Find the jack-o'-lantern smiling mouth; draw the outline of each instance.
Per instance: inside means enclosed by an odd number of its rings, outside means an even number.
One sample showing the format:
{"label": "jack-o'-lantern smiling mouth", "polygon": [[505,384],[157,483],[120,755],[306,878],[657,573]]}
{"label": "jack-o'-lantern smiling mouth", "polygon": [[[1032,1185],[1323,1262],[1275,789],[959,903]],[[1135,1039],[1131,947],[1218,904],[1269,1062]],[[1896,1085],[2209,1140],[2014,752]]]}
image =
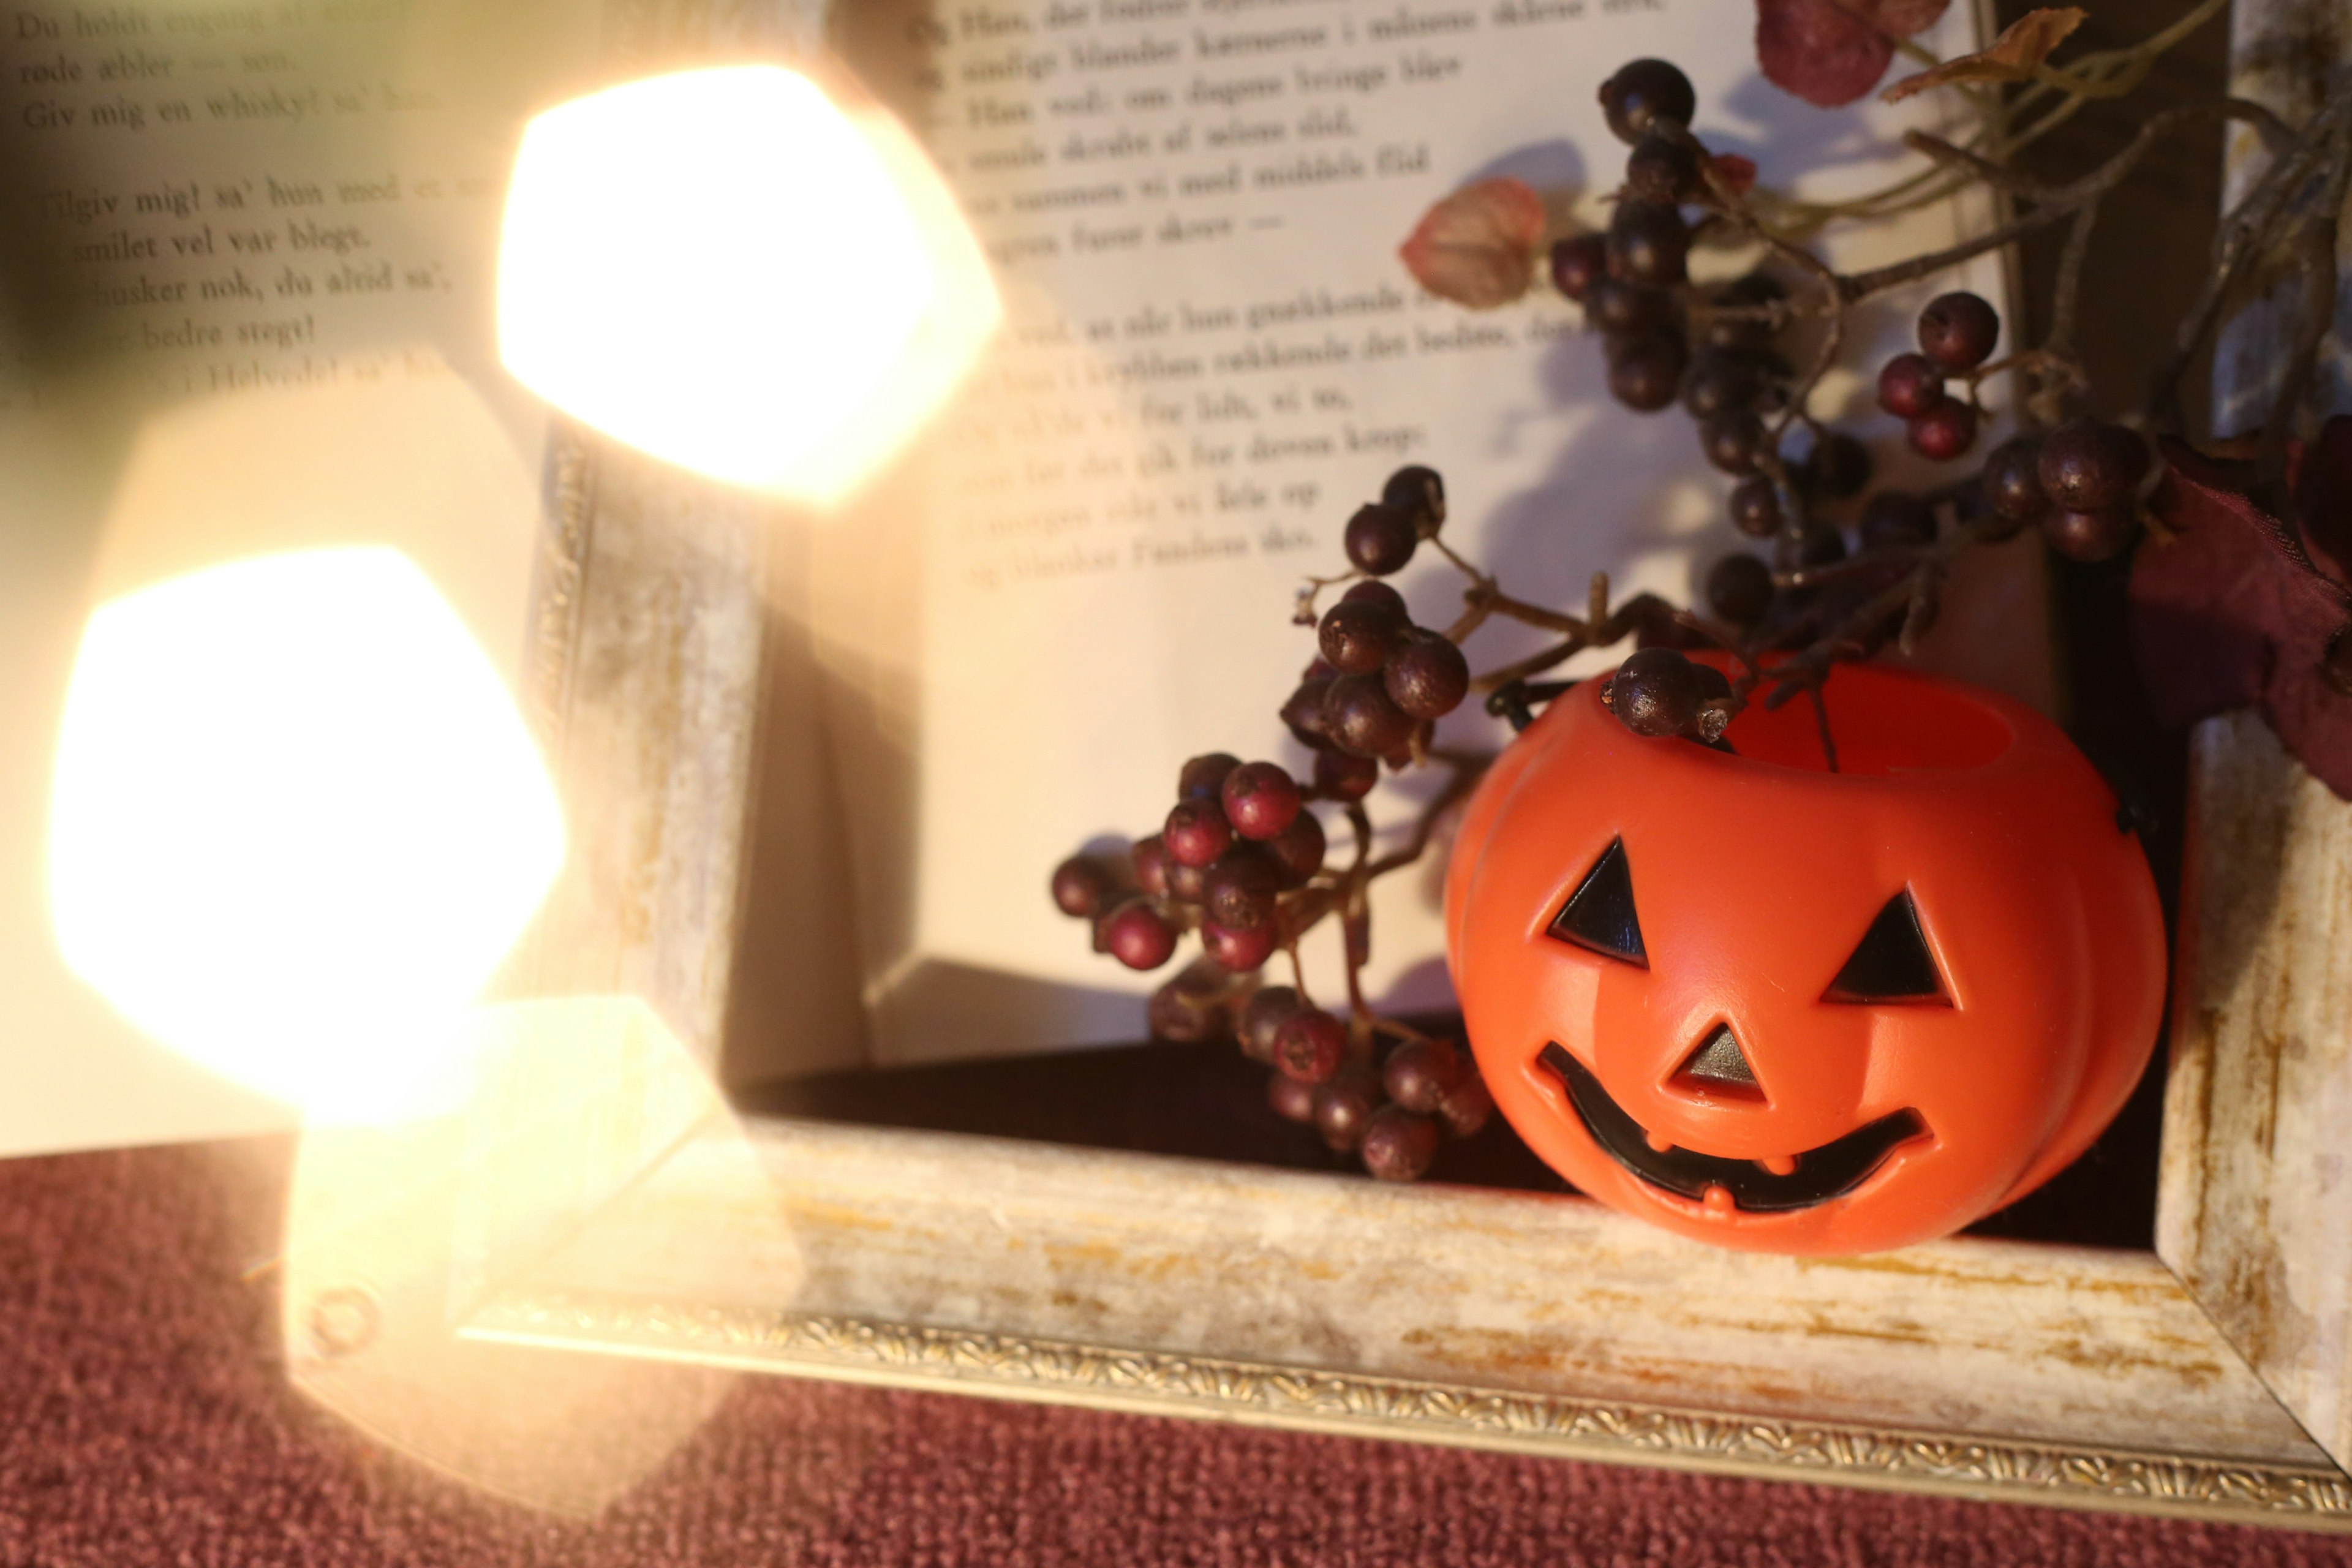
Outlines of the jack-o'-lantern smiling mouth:
{"label": "jack-o'-lantern smiling mouth", "polygon": [[1897,1146],[1927,1134],[1922,1117],[1908,1109],[1885,1115],[1814,1149],[1794,1155],[1792,1170],[1777,1175],[1755,1161],[1707,1155],[1685,1148],[1655,1149],[1642,1126],[1612,1100],[1595,1075],[1559,1044],[1549,1043],[1538,1059],[1562,1081],[1569,1100],[1590,1136],[1619,1163],[1648,1184],[1706,1204],[1712,1190],[1720,1190],[1738,1211],[1748,1213],[1789,1212],[1809,1208],[1853,1190],[1874,1173]]}

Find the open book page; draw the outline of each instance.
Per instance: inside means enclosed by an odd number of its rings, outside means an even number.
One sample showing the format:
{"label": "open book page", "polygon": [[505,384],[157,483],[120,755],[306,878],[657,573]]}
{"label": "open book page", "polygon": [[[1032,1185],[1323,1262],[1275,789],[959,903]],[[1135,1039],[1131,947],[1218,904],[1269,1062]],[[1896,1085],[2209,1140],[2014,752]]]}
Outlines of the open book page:
{"label": "open book page", "polygon": [[[1396,250],[1433,201],[1482,174],[1515,174],[1598,224],[1624,163],[1595,103],[1599,82],[1630,58],[1672,58],[1697,86],[1697,130],[1713,147],[1754,157],[1767,184],[1816,196],[1875,189],[1911,167],[1897,134],[1943,112],[1936,97],[1825,113],[1778,92],[1757,73],[1748,6],[1698,0],[952,0],[929,11],[861,4],[840,16],[845,48],[869,80],[920,126],[997,266],[1010,321],[951,416],[859,518],[818,542],[821,616],[849,699],[838,733],[878,1061],[1008,1053],[1139,1037],[1148,978],[1118,969],[1045,897],[1052,866],[1089,838],[1156,832],[1185,757],[1213,750],[1306,763],[1274,714],[1315,649],[1290,610],[1304,578],[1342,571],[1341,526],[1402,462],[1440,468],[1452,496],[1445,538],[1528,600],[1581,606],[1595,570],[1621,598],[1646,588],[1690,603],[1697,572],[1740,543],[1686,416],[1628,412],[1607,396],[1601,349],[1556,292],[1476,315],[1423,295]],[[2050,696],[2035,545],[1977,564],[1937,651],[1978,653],[1970,674],[2046,704]],[[1869,439],[1885,476],[1928,478],[1871,403],[1869,381],[1933,290],[1963,286],[2004,301],[2000,263],[1990,257],[1874,306],[1815,407]],[[1443,856],[1379,884],[1370,992],[1391,1006],[1445,1003],[1436,899]],[[1849,268],[1940,246],[1990,222],[1990,211],[1947,201],[1834,239],[1832,260]],[[1396,582],[1423,625],[1452,621],[1465,580],[1426,547]],[[1525,629],[1491,625],[1469,643],[1473,668],[1490,668],[1540,645]],[[1373,816],[1401,834],[1434,778],[1402,778],[1374,794]],[[1337,931],[1318,930],[1307,945],[1316,994],[1339,994]],[[1445,723],[1441,742],[1494,749],[1507,732],[1477,711]],[[1973,19],[1958,6],[1924,43],[1945,55],[1970,47]]]}
{"label": "open book page", "polygon": [[544,416],[494,367],[492,288],[500,195],[527,116],[579,89],[597,55],[597,0],[274,0],[248,5],[205,0],[21,0],[6,24],[0,140],[10,195],[6,336],[0,365],[0,989],[10,1049],[0,1055],[0,1152],[215,1136],[286,1123],[289,1113],[149,1044],[65,970],[48,929],[42,851],[52,740],[79,627],[91,605],[164,577],[266,551],[371,542],[397,546],[425,572],[510,679],[521,659]]}

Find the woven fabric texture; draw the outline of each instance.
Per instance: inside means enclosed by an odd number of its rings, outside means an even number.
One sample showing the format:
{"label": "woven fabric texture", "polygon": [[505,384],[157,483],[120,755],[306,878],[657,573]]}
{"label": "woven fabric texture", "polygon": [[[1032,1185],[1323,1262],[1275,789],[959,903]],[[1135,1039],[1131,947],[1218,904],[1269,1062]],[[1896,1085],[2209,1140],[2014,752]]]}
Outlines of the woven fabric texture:
{"label": "woven fabric texture", "polygon": [[757,1377],[742,1379],[713,1421],[593,1523],[558,1521],[483,1497],[374,1447],[290,1392],[276,1356],[275,1279],[242,1276],[274,1249],[289,1149],[280,1141],[35,1158],[0,1164],[0,1564],[9,1568],[679,1568],[723,1565],[1259,1568],[1870,1565],[2352,1565],[2352,1541],[2295,1533],[1699,1477]]}

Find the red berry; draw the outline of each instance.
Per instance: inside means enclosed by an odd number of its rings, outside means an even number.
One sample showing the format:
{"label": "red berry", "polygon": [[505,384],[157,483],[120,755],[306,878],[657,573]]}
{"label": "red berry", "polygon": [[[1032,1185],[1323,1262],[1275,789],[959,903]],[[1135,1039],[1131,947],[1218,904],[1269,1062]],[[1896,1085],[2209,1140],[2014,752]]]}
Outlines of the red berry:
{"label": "red berry", "polygon": [[1136,843],[1131,853],[1132,864],[1139,885],[1145,893],[1156,897],[1166,897],[1169,892],[1169,858],[1163,839],[1158,835],[1152,835]]}
{"label": "red berry", "polygon": [[[1326,673],[1304,679],[1282,707],[1277,716],[1301,743],[1313,749],[1327,745],[1329,742],[1323,709],[1332,677],[1326,666]],[[1315,663],[1320,667],[1325,662],[1318,658]]]}
{"label": "red berry", "polygon": [[1679,651],[1663,647],[1639,650],[1623,661],[1610,680],[1611,709],[1621,723],[1636,734],[1656,738],[1681,734],[1696,718],[1704,696],[1695,665]]}
{"label": "red berry", "polygon": [[1710,416],[1701,425],[1702,447],[1708,461],[1718,469],[1733,475],[1748,475],[1756,471],[1759,458],[1767,443],[1767,432],[1761,418],[1750,408],[1735,408]]}
{"label": "red berry", "polygon": [[1100,944],[1119,962],[1133,970],[1150,971],[1165,963],[1174,952],[1176,933],[1148,900],[1137,897],[1121,905],[1104,919]]}
{"label": "red berry", "polygon": [[1608,381],[1612,395],[1621,403],[1638,412],[1656,412],[1675,402],[1688,355],[1681,337],[1669,332],[1651,331],[1612,342],[1609,357]]}
{"label": "red berry", "polygon": [[1090,919],[1099,912],[1103,900],[1112,888],[1111,879],[1098,863],[1087,856],[1073,856],[1055,868],[1051,880],[1053,900],[1065,915]]}
{"label": "red berry", "polygon": [[1768,564],[1758,556],[1743,552],[1726,556],[1712,566],[1705,581],[1705,595],[1712,613],[1735,626],[1748,627],[1760,622],[1769,607],[1776,589]]}
{"label": "red berry", "polygon": [[1239,836],[1251,840],[1271,840],[1287,828],[1302,808],[1302,791],[1287,771],[1268,761],[1246,763],[1226,775],[1221,799],[1228,820]]}
{"label": "red berry", "polygon": [[1947,371],[1956,374],[1969,371],[1989,358],[1998,340],[2000,324],[1999,315],[1989,302],[1969,291],[1953,291],[1936,298],[1923,310],[1917,321],[1917,336],[1923,354]]}
{"label": "red berry", "polygon": [[1323,658],[1341,674],[1367,674],[1379,670],[1395,647],[1407,623],[1401,614],[1376,601],[1343,599],[1325,613],[1318,628],[1318,645]]}
{"label": "red berry", "polygon": [[1366,1125],[1360,1146],[1362,1161],[1372,1174],[1383,1180],[1403,1182],[1414,1181],[1426,1173],[1435,1155],[1439,1140],[1437,1124],[1430,1119],[1392,1105],[1375,1112]]}
{"label": "red berry", "polygon": [[1769,477],[1759,474],[1741,480],[1732,490],[1729,502],[1730,518],[1740,531],[1751,537],[1767,538],[1778,532],[1783,524],[1783,514],[1775,485]]}
{"label": "red berry", "polygon": [[2050,508],[2050,500],[2042,489],[2039,475],[2040,441],[2031,436],[2019,436],[2000,445],[1987,458],[1981,478],[1985,500],[1999,515],[2016,522],[2032,522]]}
{"label": "red berry", "polygon": [[1588,233],[1556,242],[1550,253],[1551,276],[1559,291],[1570,300],[1583,301],[1593,284],[1604,275],[1606,265],[1606,239],[1602,234]]}
{"label": "red berry", "polygon": [[1275,1058],[1276,1036],[1282,1024],[1304,1005],[1297,990],[1285,984],[1260,987],[1244,1008],[1237,1031],[1244,1055],[1271,1066]]}
{"label": "red berry", "polygon": [[1329,1080],[1343,1060],[1347,1040],[1346,1026],[1336,1016],[1318,1008],[1301,1008],[1285,1020],[1276,1031],[1275,1045],[1276,1064],[1283,1074],[1302,1082],[1319,1083]]}
{"label": "red berry", "polygon": [[1334,751],[1320,751],[1315,757],[1314,782],[1318,793],[1328,798],[1342,801],[1361,800],[1378,784],[1379,769],[1377,760]]}
{"label": "red berry", "polygon": [[1979,419],[1974,406],[1964,400],[1948,398],[1907,422],[1906,436],[1913,449],[1934,461],[1948,461],[1966,452],[1974,442]]}
{"label": "red berry", "polygon": [[1302,809],[1281,833],[1264,842],[1263,847],[1275,865],[1283,887],[1293,888],[1303,885],[1321,868],[1328,848],[1327,836],[1315,814]]}
{"label": "red berry", "polygon": [[1344,550],[1354,567],[1378,577],[1391,574],[1409,564],[1420,539],[1412,516],[1400,510],[1379,503],[1369,503],[1359,510],[1347,524],[1343,537]]}
{"label": "red berry", "polygon": [[1675,317],[1674,300],[1669,292],[1604,277],[1591,283],[1584,302],[1588,322],[1613,335],[1637,334],[1667,328]]}
{"label": "red berry", "polygon": [[1491,1093],[1474,1072],[1444,1097],[1439,1108],[1439,1114],[1453,1133],[1459,1137],[1472,1136],[1482,1129],[1490,1118],[1495,1108]]}
{"label": "red berry", "polygon": [[1436,1113],[1444,1096],[1460,1083],[1469,1069],[1451,1046],[1442,1041],[1409,1041],[1391,1053],[1383,1068],[1383,1082],[1389,1098],[1407,1110],[1423,1113]]}
{"label": "red berry", "polygon": [[1356,1148],[1370,1118],[1381,1104],[1381,1086],[1367,1068],[1351,1066],[1343,1068],[1331,1080],[1314,1089],[1313,1108],[1314,1121],[1328,1145],[1339,1152]]}
{"label": "red berry", "polygon": [[2053,510],[2042,520],[2042,530],[2051,545],[2062,554],[2079,562],[2093,563],[2106,561],[2120,553],[2129,542],[2136,527],[2135,514],[2126,506],[2094,511]]}
{"label": "red berry", "polygon": [[1892,358],[1882,370],[1878,384],[1878,404],[1884,411],[1907,420],[1926,413],[1945,400],[1944,374],[1921,353],[1904,353]]}
{"label": "red berry", "polygon": [[1326,698],[1325,711],[1329,736],[1342,750],[1364,757],[1382,757],[1409,742],[1416,722],[1390,699],[1381,677],[1375,674],[1346,674],[1334,679]]}
{"label": "red berry", "polygon": [[1180,771],[1177,793],[1180,800],[1216,798],[1226,775],[1240,765],[1239,759],[1228,753],[1213,752],[1194,757],[1187,761]]}
{"label": "red berry", "polygon": [[1181,902],[1197,905],[1202,900],[1204,869],[1174,859],[1171,855],[1166,861],[1166,871],[1170,895]]}
{"label": "red berry", "polygon": [[2106,511],[2128,504],[2149,463],[2146,446],[2131,430],[2084,417],[2073,420],[2051,432],[2043,440],[2036,469],[2042,487],[2054,505],[2066,510],[2087,513]]}
{"label": "red berry", "polygon": [[1685,280],[1690,229],[1674,205],[1636,200],[1621,202],[1612,216],[1606,242],[1607,269],[1612,277],[1636,285],[1664,288]]}
{"label": "red berry", "polygon": [[1276,947],[1276,928],[1271,921],[1251,931],[1237,931],[1209,921],[1201,926],[1203,947],[1209,955],[1226,969],[1238,973],[1257,970],[1271,957]]}
{"label": "red berry", "polygon": [[1255,845],[1239,844],[1204,871],[1203,902],[1211,920],[1234,931],[1248,931],[1273,925],[1279,889],[1278,874],[1272,859]]}
{"label": "red berry", "polygon": [[[1341,595],[1341,603],[1371,603],[1383,606],[1393,613],[1401,622],[1409,621],[1407,605],[1402,594],[1388,583],[1373,579],[1354,583]],[[1337,668],[1326,668],[1325,674],[1338,673]]]}
{"label": "red berry", "polygon": [[1384,688],[1391,700],[1406,714],[1417,720],[1434,720],[1453,711],[1466,696],[1470,681],[1468,663],[1457,646],[1440,632],[1417,627],[1410,629],[1401,646],[1391,655],[1382,673]]}
{"label": "red berry", "polygon": [[1202,869],[1218,860],[1232,846],[1234,836],[1220,805],[1213,799],[1186,798],[1171,810],[1160,836],[1170,857],[1179,864]]}
{"label": "red berry", "polygon": [[1312,1122],[1315,1117],[1314,1103],[1316,1087],[1276,1072],[1270,1079],[1267,1094],[1269,1104],[1277,1114],[1289,1121],[1305,1123]]}
{"label": "red berry", "polygon": [[1147,1023],[1153,1038],[1185,1043],[1198,1043],[1217,1037],[1224,1032],[1227,1021],[1221,975],[1216,983],[1205,984],[1196,963],[1156,989],[1147,1005]]}
{"label": "red berry", "polygon": [[1686,75],[1671,62],[1654,58],[1640,58],[1625,64],[1601,85],[1599,95],[1608,127],[1622,142],[1637,143],[1663,120],[1687,125],[1695,112],[1696,95]]}

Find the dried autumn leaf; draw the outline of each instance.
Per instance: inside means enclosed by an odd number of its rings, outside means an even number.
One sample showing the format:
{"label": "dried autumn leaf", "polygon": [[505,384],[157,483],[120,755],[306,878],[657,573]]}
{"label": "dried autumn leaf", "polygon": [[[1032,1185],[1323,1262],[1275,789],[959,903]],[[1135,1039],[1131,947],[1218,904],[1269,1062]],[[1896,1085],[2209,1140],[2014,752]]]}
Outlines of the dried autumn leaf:
{"label": "dried autumn leaf", "polygon": [[2032,80],[2035,70],[2086,18],[2086,13],[2077,6],[2038,8],[2007,26],[1990,47],[1974,54],[1958,57],[1895,83],[1881,95],[1884,101],[1895,102],[1936,87],[1965,82],[2011,82]]}
{"label": "dried autumn leaf", "polygon": [[2287,543],[2285,531],[2240,488],[2243,476],[2177,443],[2165,444],[2170,468],[2150,504],[2172,538],[2143,546],[2135,561],[2129,590],[2133,642],[2158,721],[2175,727],[2236,708],[2258,706],[2285,746],[2337,795],[2352,800],[2352,699],[2336,691],[2323,668],[2330,646],[2352,619],[2352,591],[2326,551],[2352,534],[2352,417],[2338,416],[2297,458],[2293,488],[2310,554],[2300,554]]}
{"label": "dried autumn leaf", "polygon": [[1775,85],[1819,107],[1832,108],[1853,102],[1868,93],[1885,74],[1893,58],[1896,42],[1934,26],[1948,7],[1949,0],[1758,0],[1757,52],[1764,76]]}
{"label": "dried autumn leaf", "polygon": [[1475,310],[1491,309],[1521,298],[1531,285],[1537,252],[1545,236],[1547,221],[1543,200],[1530,186],[1517,179],[1499,177],[1477,182],[1440,200],[1427,212],[1399,251],[1407,269],[1429,292]]}

